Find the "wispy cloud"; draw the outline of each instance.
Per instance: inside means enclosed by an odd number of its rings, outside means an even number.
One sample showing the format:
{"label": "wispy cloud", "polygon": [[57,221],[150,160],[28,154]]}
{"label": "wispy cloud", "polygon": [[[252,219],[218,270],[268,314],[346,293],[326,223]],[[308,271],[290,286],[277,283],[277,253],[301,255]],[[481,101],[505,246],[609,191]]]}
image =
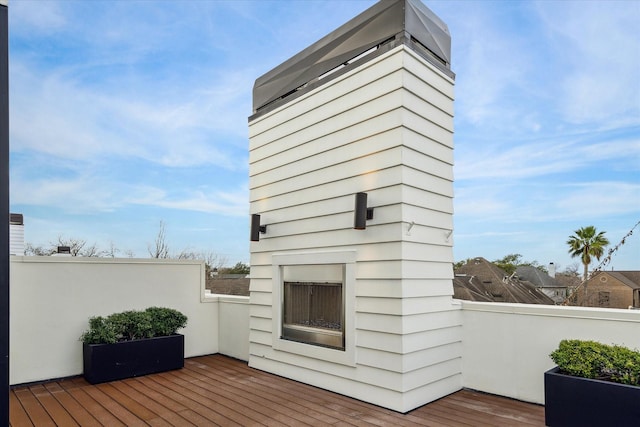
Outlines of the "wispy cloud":
{"label": "wispy cloud", "polygon": [[[127,242],[133,248],[135,237],[121,231],[122,223],[151,238],[160,219],[212,233],[178,233],[185,246],[208,246],[219,240],[221,252],[248,254],[245,221],[248,209],[247,118],[251,113],[251,91],[255,79],[376,2],[372,0],[342,2],[315,0],[301,2],[257,1],[174,2],[166,1],[15,1],[10,8],[11,205],[26,215],[36,242],[48,241],[60,234]],[[591,2],[468,2],[434,1],[426,4],[447,23],[452,33],[455,80],[455,249],[457,256],[485,256],[494,259],[516,251],[531,259],[563,261],[565,235],[586,222],[618,231],[639,217],[640,147],[640,3],[625,1]],[[100,217],[100,230],[89,224]],[[637,266],[628,255],[626,264]]]}

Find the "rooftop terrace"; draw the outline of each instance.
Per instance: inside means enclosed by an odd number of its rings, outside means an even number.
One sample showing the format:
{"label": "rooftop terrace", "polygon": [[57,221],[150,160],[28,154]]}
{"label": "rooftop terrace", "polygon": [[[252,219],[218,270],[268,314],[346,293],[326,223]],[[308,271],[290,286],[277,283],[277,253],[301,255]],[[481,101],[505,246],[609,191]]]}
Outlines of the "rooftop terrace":
{"label": "rooftop terrace", "polygon": [[544,410],[542,406],[467,390],[463,390],[404,414],[396,412],[251,368],[244,362],[218,354],[186,359],[184,369],[92,386],[80,377],[34,385],[15,387],[10,394],[11,426],[148,426],[172,425],[177,426],[241,425],[246,426],[278,425],[437,426],[540,426],[544,425]]}

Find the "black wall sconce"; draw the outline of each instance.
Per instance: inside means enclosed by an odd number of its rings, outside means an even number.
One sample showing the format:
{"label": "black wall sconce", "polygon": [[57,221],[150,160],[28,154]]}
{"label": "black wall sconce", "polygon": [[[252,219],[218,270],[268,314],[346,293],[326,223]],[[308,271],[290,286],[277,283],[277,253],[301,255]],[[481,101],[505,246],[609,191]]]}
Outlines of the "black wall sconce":
{"label": "black wall sconce", "polygon": [[250,241],[259,241],[259,234],[265,234],[267,229],[267,225],[260,225],[260,214],[251,214],[251,222]]}
{"label": "black wall sconce", "polygon": [[355,195],[354,223],[354,229],[362,230],[366,228],[366,221],[372,219],[373,219],[373,208],[367,208],[367,193],[360,192]]}

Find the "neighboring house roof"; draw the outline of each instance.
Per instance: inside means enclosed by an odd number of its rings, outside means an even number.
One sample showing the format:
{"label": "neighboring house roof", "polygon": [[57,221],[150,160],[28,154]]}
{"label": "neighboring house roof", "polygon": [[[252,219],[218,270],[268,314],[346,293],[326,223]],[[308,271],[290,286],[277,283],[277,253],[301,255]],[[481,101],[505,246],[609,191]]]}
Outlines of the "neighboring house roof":
{"label": "neighboring house roof", "polygon": [[602,275],[608,275],[616,279],[620,282],[629,287],[633,289],[640,289],[640,271],[600,271],[593,275],[589,280],[590,281]]}
{"label": "neighboring house roof", "polygon": [[471,260],[457,270],[454,279],[454,298],[479,301],[503,302],[537,304],[554,304],[553,300],[538,289],[532,283],[520,281],[517,277],[508,275],[505,271],[483,258],[479,257]]}
{"label": "neighboring house roof", "polygon": [[556,273],[555,279],[558,284],[564,287],[574,288],[580,285],[582,281],[579,276],[571,275],[564,273]]}
{"label": "neighboring house roof", "polygon": [[559,283],[545,272],[535,267],[531,266],[518,266],[516,270],[516,274],[518,278],[522,281],[526,281],[530,282],[537,287],[549,288],[556,287],[567,287]]}

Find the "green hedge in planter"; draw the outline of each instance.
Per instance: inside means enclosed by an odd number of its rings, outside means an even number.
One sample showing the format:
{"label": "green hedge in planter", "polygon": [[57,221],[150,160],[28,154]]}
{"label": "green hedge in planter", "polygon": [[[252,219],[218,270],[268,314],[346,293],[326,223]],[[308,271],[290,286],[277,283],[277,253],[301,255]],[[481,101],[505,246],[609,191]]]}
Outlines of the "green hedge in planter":
{"label": "green hedge in planter", "polygon": [[558,349],[550,354],[551,359],[557,364],[561,372],[570,375],[581,377],[615,382],[624,384],[640,386],[640,352],[616,345],[606,345],[594,341],[574,340],[561,340]]}
{"label": "green hedge in planter", "polygon": [[143,311],[131,310],[113,314],[105,317],[101,316],[91,317],[89,321],[89,329],[81,335],[80,340],[88,344],[108,344],[139,339],[172,335],[177,333],[178,329],[184,328],[187,323],[187,317],[179,311],[173,309],[160,307],[150,307]]}

